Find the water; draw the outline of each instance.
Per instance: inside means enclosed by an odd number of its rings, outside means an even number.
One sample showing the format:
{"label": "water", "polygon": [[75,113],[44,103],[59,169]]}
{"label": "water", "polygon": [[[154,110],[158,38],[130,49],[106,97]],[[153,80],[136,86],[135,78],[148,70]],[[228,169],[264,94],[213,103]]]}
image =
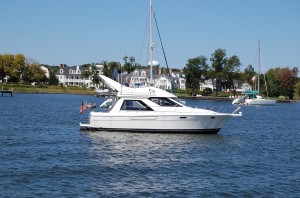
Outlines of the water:
{"label": "water", "polygon": [[[82,99],[99,104],[99,99],[91,96],[40,94],[18,94],[13,97],[0,97],[0,197],[300,197],[300,103],[290,104],[278,104],[274,107],[242,107],[243,117],[230,120],[217,135],[155,134],[104,132],[84,132],[79,130],[79,121],[85,121],[88,111],[83,116],[78,114]],[[185,104],[193,106],[230,106],[230,102],[202,101],[187,100]]]}

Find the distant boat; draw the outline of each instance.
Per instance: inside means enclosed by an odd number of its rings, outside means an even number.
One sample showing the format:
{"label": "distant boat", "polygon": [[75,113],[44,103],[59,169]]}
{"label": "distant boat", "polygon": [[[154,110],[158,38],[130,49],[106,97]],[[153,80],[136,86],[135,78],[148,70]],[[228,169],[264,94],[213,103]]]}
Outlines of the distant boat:
{"label": "distant boat", "polygon": [[[267,105],[272,106],[276,105],[276,100],[268,99],[266,99],[259,95],[260,89],[260,76],[261,62],[260,45],[260,41],[258,41],[258,67],[257,86],[258,90],[250,90],[245,92],[246,97],[239,98],[234,100],[232,103],[232,104],[236,104],[253,105]],[[254,83],[256,83],[256,76],[254,76],[252,80],[253,80]],[[265,85],[267,89],[267,84],[265,81]]]}

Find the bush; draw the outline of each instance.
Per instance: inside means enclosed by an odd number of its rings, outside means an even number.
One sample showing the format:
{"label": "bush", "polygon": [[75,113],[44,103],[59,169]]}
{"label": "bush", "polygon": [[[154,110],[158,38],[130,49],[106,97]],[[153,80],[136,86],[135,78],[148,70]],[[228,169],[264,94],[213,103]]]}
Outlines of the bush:
{"label": "bush", "polygon": [[212,94],[212,89],[210,88],[206,88],[202,91],[202,95],[206,95],[205,96]]}
{"label": "bush", "polygon": [[288,97],[284,96],[279,96],[278,99],[283,100],[284,100]]}

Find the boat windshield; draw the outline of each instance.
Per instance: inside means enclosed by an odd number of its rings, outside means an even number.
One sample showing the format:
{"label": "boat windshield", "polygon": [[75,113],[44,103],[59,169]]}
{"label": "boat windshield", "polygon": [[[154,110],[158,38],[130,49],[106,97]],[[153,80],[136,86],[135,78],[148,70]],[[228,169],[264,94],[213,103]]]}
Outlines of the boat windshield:
{"label": "boat windshield", "polygon": [[176,107],[180,107],[181,105],[172,100],[168,98],[152,97],[148,99],[155,103],[159,105],[160,106],[167,106]]}

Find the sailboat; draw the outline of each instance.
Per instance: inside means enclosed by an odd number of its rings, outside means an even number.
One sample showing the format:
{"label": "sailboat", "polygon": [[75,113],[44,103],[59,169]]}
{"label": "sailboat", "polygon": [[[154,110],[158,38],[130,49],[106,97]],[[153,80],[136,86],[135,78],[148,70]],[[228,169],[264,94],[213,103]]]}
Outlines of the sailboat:
{"label": "sailboat", "polygon": [[[218,133],[225,124],[229,118],[239,117],[242,116],[242,112],[239,112],[240,107],[236,108],[232,113],[219,112],[200,108],[189,107],[181,103],[177,100],[177,96],[164,90],[151,86],[152,80],[152,69],[153,63],[151,60],[151,77],[150,86],[146,87],[127,87],[103,75],[98,75],[101,79],[109,88],[113,94],[104,92],[97,95],[108,99],[99,106],[108,110],[103,111],[95,111],[92,107],[88,118],[88,123],[80,123],[81,129],[105,131],[134,132],[150,132],[173,133],[195,133],[214,134]],[[152,11],[151,0],[150,1],[150,14]]]}
{"label": "sailboat", "polygon": [[[245,100],[244,104],[247,105],[272,105],[270,106],[276,105],[276,100],[266,99],[259,95],[260,91],[260,78],[261,60],[260,43],[260,39],[258,42],[258,69],[257,86],[257,91],[255,90],[249,91],[244,94],[246,94],[250,97],[246,99]],[[267,88],[267,85],[265,81],[265,85]],[[257,80],[254,80],[254,84],[256,81]]]}

